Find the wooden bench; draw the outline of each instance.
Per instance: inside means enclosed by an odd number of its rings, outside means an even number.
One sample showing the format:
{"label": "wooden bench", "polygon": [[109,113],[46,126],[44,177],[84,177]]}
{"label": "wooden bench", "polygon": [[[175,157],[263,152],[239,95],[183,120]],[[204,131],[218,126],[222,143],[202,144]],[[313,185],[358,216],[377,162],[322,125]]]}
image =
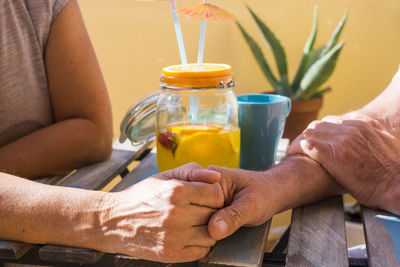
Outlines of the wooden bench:
{"label": "wooden bench", "polygon": [[[335,197],[321,202],[299,208],[293,210],[291,228],[282,237],[270,252],[265,253],[265,245],[269,233],[270,221],[257,227],[239,229],[236,233],[224,240],[219,241],[206,258],[196,262],[177,264],[165,264],[137,259],[123,255],[109,254],[88,249],[48,245],[31,244],[9,241],[0,241],[0,267],[3,262],[55,266],[286,266],[400,266],[400,262],[396,258],[390,235],[374,216],[385,212],[362,209],[365,236],[368,254],[368,259],[349,259],[347,252],[343,205],[342,197]],[[113,187],[111,191],[119,191],[157,172],[155,152],[143,146],[140,150],[132,151],[114,149],[111,158],[107,161],[82,168],[66,178],[60,177],[43,178],[38,182],[60,186],[70,186],[93,190],[100,190],[117,176],[121,176],[122,180]],[[130,171],[126,168],[134,161],[141,161],[138,165]]]}

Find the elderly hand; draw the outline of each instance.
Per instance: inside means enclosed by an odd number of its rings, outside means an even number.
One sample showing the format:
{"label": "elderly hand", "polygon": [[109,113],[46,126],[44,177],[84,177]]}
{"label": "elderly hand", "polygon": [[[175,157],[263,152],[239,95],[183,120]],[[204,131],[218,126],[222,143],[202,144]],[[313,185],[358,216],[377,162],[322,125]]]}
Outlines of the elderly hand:
{"label": "elderly hand", "polygon": [[400,215],[400,139],[392,134],[384,124],[376,120],[371,119],[365,116],[359,116],[355,112],[341,117],[333,116],[326,117],[321,121],[315,121],[300,135],[296,139],[288,149],[288,154],[305,154],[320,163],[332,177],[361,203],[369,207],[385,209]]}
{"label": "elderly hand", "polygon": [[326,173],[317,162],[304,155],[294,155],[286,158],[279,164],[267,170],[262,172],[233,169],[212,166],[208,168],[221,174],[220,182],[225,198],[225,207],[217,211],[211,218],[208,225],[208,230],[212,238],[219,240],[230,235],[242,226],[257,226],[269,220],[273,215],[291,208],[314,202],[321,199],[342,193],[342,190]]}
{"label": "elderly hand", "polygon": [[[177,169],[158,174],[148,178],[124,191],[110,194],[103,200],[104,206],[100,222],[107,245],[106,251],[122,253],[143,259],[166,262],[183,262],[196,260],[206,256],[211,246],[215,244],[216,240],[210,237],[207,228],[207,223],[214,212],[224,204],[224,198],[221,186],[217,183],[220,177],[218,173],[203,169],[195,164],[189,164]],[[192,181],[204,181],[209,183],[196,182]]]}
{"label": "elderly hand", "polygon": [[270,193],[268,179],[262,172],[250,171],[212,166],[207,169],[215,171],[221,174],[220,182],[225,198],[225,207],[214,214],[210,220],[208,230],[211,236],[215,239],[219,240],[230,235],[242,226],[256,226],[262,224],[273,216],[278,211],[274,199],[274,195]]}

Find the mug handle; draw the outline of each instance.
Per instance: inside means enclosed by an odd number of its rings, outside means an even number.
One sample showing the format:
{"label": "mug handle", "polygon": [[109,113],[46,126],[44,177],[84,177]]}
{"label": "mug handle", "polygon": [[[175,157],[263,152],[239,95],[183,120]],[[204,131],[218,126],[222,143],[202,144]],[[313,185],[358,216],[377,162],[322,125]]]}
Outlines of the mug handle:
{"label": "mug handle", "polygon": [[284,110],[285,114],[284,112],[285,117],[289,116],[291,109],[291,99],[289,98],[287,98],[286,104],[286,108]]}

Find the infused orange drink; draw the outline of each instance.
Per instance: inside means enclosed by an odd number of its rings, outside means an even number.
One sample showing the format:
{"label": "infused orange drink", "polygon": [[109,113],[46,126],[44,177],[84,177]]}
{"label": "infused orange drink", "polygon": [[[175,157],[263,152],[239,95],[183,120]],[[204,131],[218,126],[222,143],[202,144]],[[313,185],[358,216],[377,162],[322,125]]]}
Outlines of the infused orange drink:
{"label": "infused orange drink", "polygon": [[177,65],[165,67],[162,72],[160,85],[162,92],[158,100],[157,107],[156,140],[158,169],[162,171],[173,169],[188,163],[194,162],[204,167],[212,165],[235,168],[239,168],[240,140],[240,131],[238,127],[237,100],[233,92],[234,82],[232,71],[230,65],[205,63],[200,68],[197,64]]}
{"label": "infused orange drink", "polygon": [[157,132],[157,159],[159,170],[163,171],[175,168],[188,163],[194,162],[206,168],[210,165],[214,165],[233,168],[239,168],[240,144],[240,131],[238,128],[234,129],[227,128],[217,125],[202,125],[184,124],[166,127],[165,131]]}

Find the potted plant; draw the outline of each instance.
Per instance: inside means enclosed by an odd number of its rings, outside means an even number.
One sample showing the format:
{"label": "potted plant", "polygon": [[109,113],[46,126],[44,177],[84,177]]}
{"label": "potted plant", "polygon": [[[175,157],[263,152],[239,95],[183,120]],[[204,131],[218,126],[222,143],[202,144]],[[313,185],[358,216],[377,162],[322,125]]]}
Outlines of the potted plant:
{"label": "potted plant", "polygon": [[344,45],[343,41],[338,43],[339,37],[347,19],[348,14],[347,10],[335,29],[329,42],[324,47],[314,48],[314,44],[316,39],[318,24],[318,7],[315,5],[312,30],[303,50],[303,55],[296,74],[290,84],[287,69],[286,53],[280,42],[275,35],[270,29],[253,11],[250,7],[247,7],[258,27],[262,36],[273,53],[277,66],[279,78],[274,75],[260,47],[254,39],[250,36],[239,22],[236,22],[243,36],[250,48],[257,62],[266,78],[274,89],[274,93],[287,96],[292,99],[292,109],[291,113],[287,119],[284,136],[292,140],[305,129],[309,123],[317,118],[319,110],[322,107],[323,95],[330,90],[329,86],[323,89],[321,87],[327,80],[333,72],[340,53]]}

